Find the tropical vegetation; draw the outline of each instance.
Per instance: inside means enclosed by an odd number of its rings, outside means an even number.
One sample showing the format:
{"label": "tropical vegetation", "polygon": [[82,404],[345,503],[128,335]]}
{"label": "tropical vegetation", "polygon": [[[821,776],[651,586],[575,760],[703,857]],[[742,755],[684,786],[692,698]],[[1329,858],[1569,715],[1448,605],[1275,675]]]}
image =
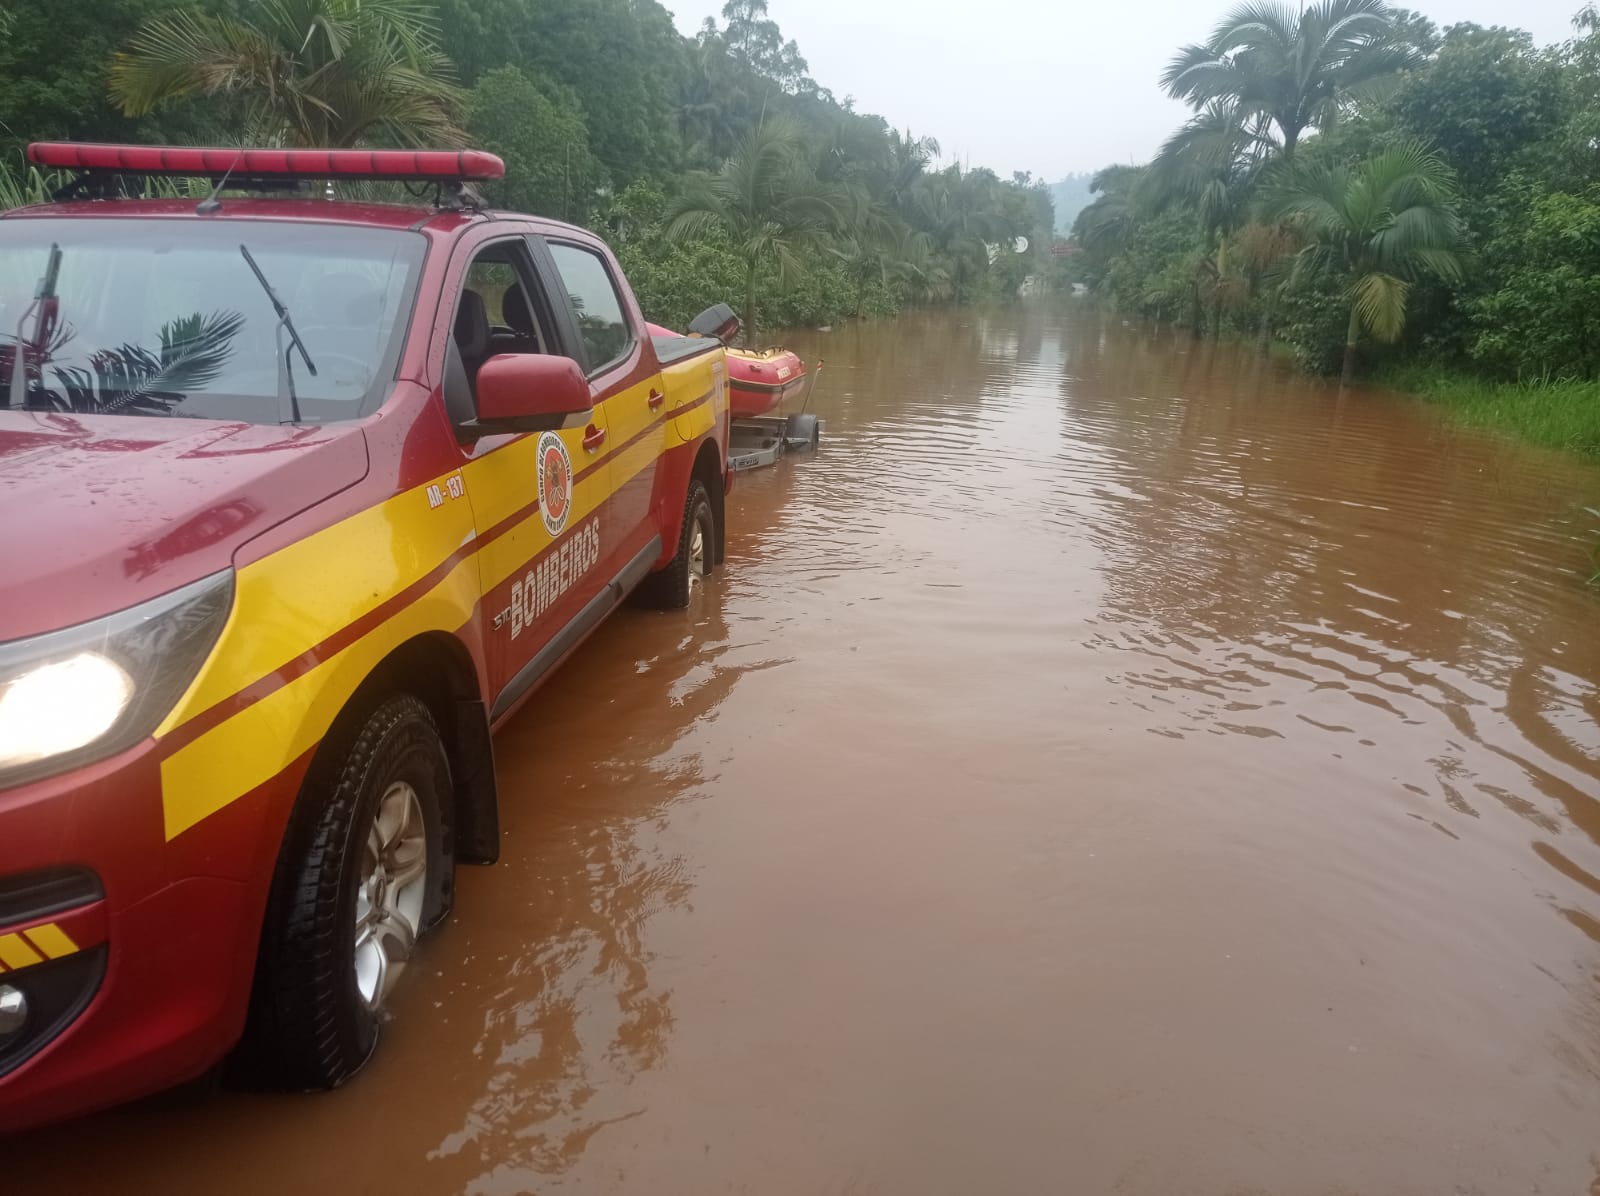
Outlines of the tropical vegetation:
{"label": "tropical vegetation", "polygon": [[1146,165],[1108,167],[1091,180],[1092,200],[1074,221],[1069,275],[1123,310],[1186,324],[1198,335],[1239,337],[1292,352],[1306,367],[1351,378],[1359,371],[1459,408],[1465,418],[1512,427],[1529,438],[1600,454],[1600,13],[1592,3],[1577,13],[1569,41],[1544,48],[1516,29],[1462,23],[1446,27],[1378,0],[1319,0],[1296,8],[1259,0],[1228,11],[1204,43],[1177,49],[1160,83],[1193,114]]}
{"label": "tropical vegetation", "polygon": [[0,206],[36,201],[60,181],[25,167],[21,146],[32,139],[339,146],[480,145],[506,158],[507,178],[489,189],[492,202],[590,225],[613,240],[652,319],[680,325],[710,302],[726,301],[765,324],[820,323],[925,304],[1014,295],[1025,277],[1040,270],[1055,224],[1048,190],[1034,179],[939,163],[938,143],[864,113],[814,80],[799,47],[784,36],[762,0],[731,0],[691,38],[682,36],[657,0],[71,0],[6,0],[7,37],[0,41]]}

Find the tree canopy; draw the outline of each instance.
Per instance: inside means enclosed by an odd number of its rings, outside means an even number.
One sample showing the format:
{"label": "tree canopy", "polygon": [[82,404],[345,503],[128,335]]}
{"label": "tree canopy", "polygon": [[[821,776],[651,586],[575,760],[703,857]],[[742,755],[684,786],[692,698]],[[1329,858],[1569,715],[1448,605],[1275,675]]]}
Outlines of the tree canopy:
{"label": "tree canopy", "polygon": [[1600,10],[1588,3],[1575,17],[1570,41],[1542,48],[1520,30],[1463,23],[1445,27],[1377,0],[1322,0],[1296,10],[1263,1],[1230,11],[1205,44],[1179,49],[1161,83],[1195,112],[1147,166],[1110,168],[1094,178],[1095,198],[1076,218],[1073,274],[1126,309],[1165,318],[1186,317],[1198,333],[1209,305],[1211,329],[1285,340],[1307,366],[1351,372],[1359,340],[1368,364],[1408,359],[1510,379],[1599,378],[1600,260],[1591,252],[1600,220]]}
{"label": "tree canopy", "polygon": [[69,4],[13,2],[0,82],[0,198],[21,201],[49,184],[21,169],[21,144],[41,137],[201,144],[482,145],[507,160],[507,179],[486,189],[492,202],[590,225],[611,235],[653,317],[678,322],[719,299],[760,312],[764,323],[823,322],[923,303],[1015,295],[1025,275],[1042,269],[1054,222],[1048,191],[1033,179],[940,164],[938,141],[859,111],[813,79],[801,47],[785,36],[764,0],[731,0],[692,37],[681,36],[658,0],[74,0]]}

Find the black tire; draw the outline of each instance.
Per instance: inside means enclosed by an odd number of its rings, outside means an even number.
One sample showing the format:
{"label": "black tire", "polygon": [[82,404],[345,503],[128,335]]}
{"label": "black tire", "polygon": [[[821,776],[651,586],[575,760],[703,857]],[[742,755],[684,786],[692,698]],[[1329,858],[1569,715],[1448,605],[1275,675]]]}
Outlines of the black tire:
{"label": "black tire", "polygon": [[816,452],[820,444],[820,421],[816,415],[808,413],[795,413],[787,417],[784,437],[786,442],[805,441],[806,451]]}
{"label": "black tire", "polygon": [[370,1057],[378,1039],[383,993],[370,1008],[357,985],[355,940],[358,890],[380,800],[411,787],[427,838],[419,854],[426,860],[418,932],[423,934],[447,916],[453,897],[454,866],[450,768],[440,736],[428,707],[411,695],[397,695],[379,704],[325,760],[318,759],[295,808],[281,849],[264,922],[249,1013],[243,1039],[229,1061],[228,1079],[248,1086],[285,1090],[331,1089],[352,1077]]}
{"label": "black tire", "polygon": [[[639,587],[641,600],[659,609],[682,609],[688,606],[694,585],[715,570],[717,555],[717,541],[714,511],[706,487],[697,479],[692,479],[689,485],[676,553],[666,567],[648,576]],[[698,564],[693,547],[697,530],[700,537],[700,554]]]}

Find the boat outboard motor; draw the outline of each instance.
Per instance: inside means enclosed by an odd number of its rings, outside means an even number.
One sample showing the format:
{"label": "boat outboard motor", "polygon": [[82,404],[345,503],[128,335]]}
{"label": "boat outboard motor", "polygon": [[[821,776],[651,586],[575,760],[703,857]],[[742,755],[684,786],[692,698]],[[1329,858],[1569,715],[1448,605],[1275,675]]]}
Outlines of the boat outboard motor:
{"label": "boat outboard motor", "polygon": [[694,319],[688,327],[689,336],[712,337],[724,343],[730,342],[739,332],[741,325],[740,319],[727,303],[719,303],[707,308]]}

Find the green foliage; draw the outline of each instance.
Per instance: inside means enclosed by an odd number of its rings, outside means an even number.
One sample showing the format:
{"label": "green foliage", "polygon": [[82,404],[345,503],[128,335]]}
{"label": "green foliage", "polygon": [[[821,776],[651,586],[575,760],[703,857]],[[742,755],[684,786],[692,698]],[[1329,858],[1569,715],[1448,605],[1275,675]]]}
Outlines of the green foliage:
{"label": "green foliage", "polygon": [[1455,183],[1448,167],[1420,143],[1402,143],[1353,167],[1330,167],[1302,161],[1286,172],[1273,201],[1274,212],[1297,229],[1306,241],[1298,266],[1316,273],[1336,272],[1348,280],[1345,305],[1349,318],[1343,365],[1347,380],[1353,372],[1358,333],[1364,331],[1385,344],[1397,340],[1405,324],[1408,297],[1413,280],[1428,275],[1453,282],[1462,276],[1461,225],[1455,210]]}
{"label": "green foliage", "polygon": [[698,172],[689,177],[683,194],[672,206],[667,227],[668,240],[687,242],[712,234],[724,237],[745,268],[746,282],[741,314],[752,333],[759,325],[761,291],[775,285],[786,291],[828,268],[807,261],[853,226],[861,226],[867,218],[864,194],[846,185],[821,181],[807,157],[801,126],[780,116],[762,123],[718,172]]}
{"label": "green foliage", "polygon": [[8,210],[12,208],[45,202],[56,184],[54,179],[37,168],[24,164],[14,168],[6,161],[0,158],[0,210]]}
{"label": "green foliage", "polygon": [[1348,323],[1348,277],[1330,270],[1314,274],[1303,273],[1284,289],[1279,300],[1279,336],[1289,347],[1302,368],[1316,374],[1334,374],[1340,370],[1344,358]]}
{"label": "green foliage", "polygon": [[138,135],[139,123],[124,117],[111,101],[105,86],[105,64],[113,52],[149,17],[177,6],[183,0],[74,0],[64,3],[33,2],[7,4],[8,24],[0,41],[0,156],[9,161],[29,140],[95,138],[124,141]]}
{"label": "green foliage", "polygon": [[1102,272],[1092,272],[1087,279],[1091,287],[1110,297],[1119,308],[1160,320],[1181,318],[1187,313],[1194,320],[1198,294],[1198,269],[1206,251],[1203,236],[1185,215],[1173,210],[1140,222]]}
{"label": "green foliage", "polygon": [[745,278],[744,266],[724,236],[714,232],[691,240],[669,240],[665,233],[667,197],[659,186],[644,182],[632,184],[611,202],[599,223],[600,231],[608,236],[641,305],[651,320],[681,330],[705,307],[721,301],[735,307],[741,302]]}
{"label": "green foliage", "polygon": [[1196,111],[1149,166],[1112,167],[1094,179],[1096,197],[1074,224],[1083,252],[1071,270],[1126,310],[1169,316],[1185,303],[1198,330],[1202,305],[1212,308],[1212,324],[1268,341],[1282,337],[1310,369],[1352,368],[1358,336],[1393,344],[1374,359],[1524,379],[1593,379],[1600,372],[1600,189],[1600,10],[1590,3],[1574,18],[1575,37],[1563,47],[1540,49],[1521,31],[1462,24],[1441,31],[1427,18],[1371,0],[1322,0],[1295,10],[1267,3],[1248,3],[1227,14],[1206,43],[1178,51],[1163,84]]}
{"label": "green foliage", "polygon": [[1455,169],[1465,190],[1475,193],[1491,185],[1563,117],[1560,73],[1556,62],[1535,50],[1527,33],[1459,24],[1448,31],[1437,56],[1424,71],[1413,72],[1398,90],[1391,108],[1402,130],[1431,144]]}
{"label": "green foliage", "polygon": [[605,178],[603,168],[590,151],[587,126],[574,96],[559,85],[545,80],[541,85],[517,68],[505,65],[483,74],[467,97],[467,127],[474,143],[499,155],[506,161],[506,178],[489,188],[489,198],[500,206],[571,221],[586,219]]}
{"label": "green foliage", "polygon": [[1531,205],[1526,221],[1508,230],[1493,248],[1504,272],[1498,287],[1472,303],[1471,316],[1475,332],[1470,348],[1471,357],[1496,374],[1524,378],[1600,378],[1600,188],[1581,196],[1559,193],[1539,196]]}
{"label": "green foliage", "polygon": [[[841,263],[827,263],[809,270],[794,284],[782,288],[769,282],[765,288],[758,288],[758,301],[772,326],[785,327],[830,325],[852,315],[857,301],[857,288]],[[863,297],[879,295],[869,287]]]}
{"label": "green foliage", "polygon": [[1228,13],[1205,44],[1183,47],[1171,61],[1161,79],[1169,94],[1198,108],[1217,100],[1233,102],[1247,121],[1257,118],[1273,129],[1284,152],[1290,155],[1307,128],[1326,125],[1338,116],[1342,105],[1373,93],[1397,71],[1417,62],[1417,51],[1397,36],[1392,11],[1382,0],[1321,0],[1297,11],[1269,0],[1251,0]]}
{"label": "green foliage", "polygon": [[170,100],[199,95],[224,101],[243,141],[308,146],[350,146],[366,144],[454,145],[461,139],[454,121],[460,93],[447,80],[452,70],[437,48],[437,14],[424,0],[262,0],[239,16],[228,10],[181,9],[150,17],[110,60],[107,76],[112,96],[128,117],[145,116]]}
{"label": "green foliage", "polygon": [[1529,442],[1570,451],[1600,460],[1600,382],[1560,381],[1499,382],[1468,374],[1415,363],[1397,363],[1383,370],[1377,378],[1382,384],[1413,393],[1444,408],[1451,417],[1467,424],[1504,429]]}
{"label": "green foliage", "polygon": [[[12,19],[1,47],[0,114],[20,141],[39,137],[235,144],[480,144],[507,160],[507,178],[486,188],[494,203],[607,229],[651,318],[681,325],[719,299],[741,309],[748,323],[820,323],[893,311],[906,304],[1010,297],[1044,268],[1054,217],[1049,191],[1024,174],[1003,180],[988,170],[939,165],[939,143],[856,110],[813,80],[799,47],[782,33],[764,0],[732,0],[692,38],[682,37],[658,0],[77,0],[53,6],[34,0],[0,9]],[[0,166],[0,204],[38,200],[50,181]],[[402,202],[409,198],[397,184],[350,183],[337,188],[342,197]]]}
{"label": "green foliage", "polygon": [[666,10],[652,0],[435,0],[441,17],[443,48],[469,87],[494,68],[514,65],[534,78],[562,83],[575,96],[588,130],[591,151],[619,186],[648,175],[670,172],[678,144],[672,113],[687,51]]}

